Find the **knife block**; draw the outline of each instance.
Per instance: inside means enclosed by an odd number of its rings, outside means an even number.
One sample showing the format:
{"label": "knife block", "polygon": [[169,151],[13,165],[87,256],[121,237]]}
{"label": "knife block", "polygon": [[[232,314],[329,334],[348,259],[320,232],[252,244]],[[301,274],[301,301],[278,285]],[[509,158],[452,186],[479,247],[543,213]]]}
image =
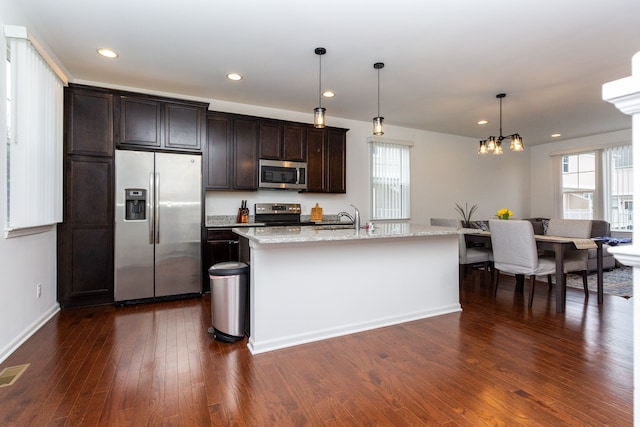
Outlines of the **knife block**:
{"label": "knife block", "polygon": [[249,221],[249,209],[247,208],[239,208],[238,211],[236,219],[236,223],[248,223]]}

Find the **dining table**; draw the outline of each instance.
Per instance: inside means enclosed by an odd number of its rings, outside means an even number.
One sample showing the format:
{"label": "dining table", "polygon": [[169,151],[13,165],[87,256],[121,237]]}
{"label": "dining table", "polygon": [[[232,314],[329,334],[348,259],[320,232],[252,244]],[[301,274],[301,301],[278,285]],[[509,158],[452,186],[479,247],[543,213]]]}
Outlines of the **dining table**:
{"label": "dining table", "polygon": [[[597,294],[598,304],[603,304],[603,243],[602,239],[594,238],[577,238],[557,236],[541,235],[535,235],[535,239],[538,249],[545,251],[553,251],[556,265],[556,272],[563,272],[565,252],[568,249],[588,249],[595,248],[597,251]],[[475,229],[465,229],[465,240],[468,244],[481,244],[491,248],[491,235],[490,231]],[[561,313],[565,312],[566,304],[566,279],[564,273],[556,274],[556,312]]]}

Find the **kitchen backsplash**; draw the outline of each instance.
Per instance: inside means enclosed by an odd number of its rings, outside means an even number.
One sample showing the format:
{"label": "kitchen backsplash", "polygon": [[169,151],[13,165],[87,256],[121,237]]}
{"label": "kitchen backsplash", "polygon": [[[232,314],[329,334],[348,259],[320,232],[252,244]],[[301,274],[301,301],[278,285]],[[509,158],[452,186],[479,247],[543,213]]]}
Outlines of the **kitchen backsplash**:
{"label": "kitchen backsplash", "polygon": [[[248,200],[247,205],[250,211],[250,222],[254,213],[254,204],[259,203],[297,203],[301,204],[302,215],[309,217],[312,209],[318,203],[325,215],[336,214],[342,211],[353,213],[352,203],[359,205],[345,194],[334,194],[328,195],[324,194],[302,193],[284,190],[261,190],[253,192],[236,192],[207,191],[205,199],[205,216],[234,216],[234,220],[242,200]],[[363,203],[359,208],[361,215],[365,216],[366,207]]]}
{"label": "kitchen backsplash", "polygon": [[[251,225],[255,223],[255,219],[254,215],[249,215],[249,222],[246,224],[238,224],[235,219],[237,219],[235,215],[206,215],[205,226],[208,227],[219,227],[244,226]],[[323,222],[327,223],[331,223],[340,222],[340,219],[337,214],[333,215],[323,215]],[[301,215],[301,222],[310,222],[310,215]]]}

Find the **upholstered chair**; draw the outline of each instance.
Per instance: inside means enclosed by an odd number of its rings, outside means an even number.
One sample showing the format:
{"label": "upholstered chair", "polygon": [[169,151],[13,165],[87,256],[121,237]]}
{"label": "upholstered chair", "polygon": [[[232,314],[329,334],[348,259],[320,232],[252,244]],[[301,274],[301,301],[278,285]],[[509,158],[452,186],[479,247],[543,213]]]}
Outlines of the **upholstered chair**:
{"label": "upholstered chair", "polygon": [[[482,264],[483,266],[486,282],[486,276],[492,264],[492,253],[491,248],[483,247],[473,247],[467,248],[466,242],[463,234],[459,235],[459,267],[460,281],[466,276],[467,266]],[[462,228],[462,224],[460,220],[456,219],[436,218],[431,218],[430,222],[432,226],[442,226],[455,228],[457,229]]]}
{"label": "upholstered chair", "polygon": [[[592,220],[566,219],[561,219],[553,218],[549,220],[547,228],[547,235],[552,236],[580,238],[591,238]],[[581,275],[583,280],[583,286],[586,298],[589,296],[587,282],[588,266],[589,254],[588,249],[565,249],[564,270],[561,274],[565,274],[565,281],[567,273],[576,273]]]}
{"label": "upholstered chair", "polygon": [[491,239],[492,245],[494,266],[496,278],[494,284],[494,296],[496,295],[500,271],[517,275],[530,276],[530,291],[528,307],[532,308],[536,276],[545,276],[556,272],[555,260],[539,255],[531,222],[524,220],[490,220]]}

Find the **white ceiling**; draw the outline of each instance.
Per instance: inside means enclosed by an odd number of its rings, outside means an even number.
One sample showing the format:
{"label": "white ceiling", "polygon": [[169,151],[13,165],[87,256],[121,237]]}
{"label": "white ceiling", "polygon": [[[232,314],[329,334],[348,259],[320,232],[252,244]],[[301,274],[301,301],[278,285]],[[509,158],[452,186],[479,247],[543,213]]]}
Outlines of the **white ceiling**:
{"label": "white ceiling", "polygon": [[[89,81],[310,113],[318,103],[318,57],[313,50],[320,46],[328,49],[322,60],[322,87],[336,91],[336,98],[321,101],[327,112],[327,124],[331,126],[331,116],[366,121],[377,115],[377,73],[372,64],[380,61],[386,64],[380,72],[381,112],[386,124],[480,138],[499,134],[499,102],[494,95],[508,93],[503,102],[503,134],[521,133],[525,146],[549,142],[551,133],[560,133],[566,139],[630,128],[632,120],[601,99],[601,84],[631,75],[631,56],[640,50],[640,0],[446,0],[434,1],[406,0],[254,0],[232,1],[198,0],[119,0],[99,1],[77,0],[12,0],[31,22],[33,32],[51,48],[75,81]],[[121,55],[114,61],[97,56],[98,47],[111,47]],[[232,83],[224,77],[230,71],[241,73],[245,79]],[[477,121],[484,118],[491,122],[481,127]]]}

